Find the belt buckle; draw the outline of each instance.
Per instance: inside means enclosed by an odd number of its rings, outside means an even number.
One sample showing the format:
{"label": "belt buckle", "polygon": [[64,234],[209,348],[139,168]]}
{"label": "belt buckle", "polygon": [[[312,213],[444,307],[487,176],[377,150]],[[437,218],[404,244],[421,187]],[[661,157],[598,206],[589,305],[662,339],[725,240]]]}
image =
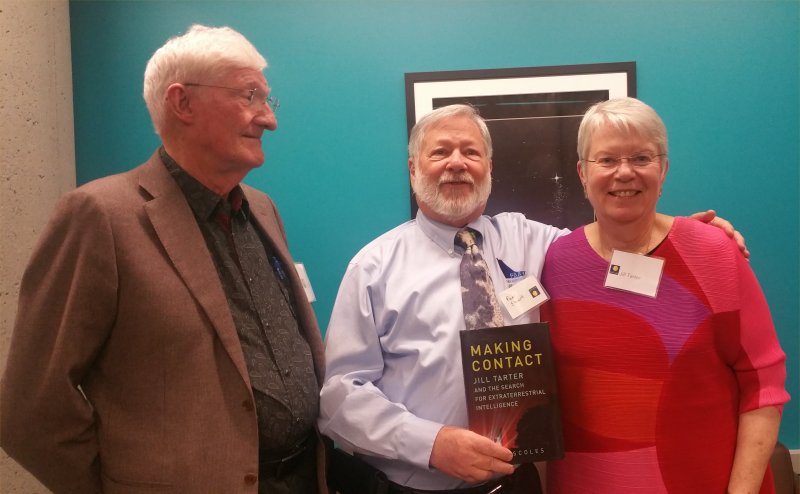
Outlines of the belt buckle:
{"label": "belt buckle", "polygon": [[279,480],[282,479],[286,471],[287,460],[282,459],[275,465],[274,470],[274,477]]}
{"label": "belt buckle", "polygon": [[492,486],[490,485],[485,488],[484,494],[500,494],[512,492],[510,488],[512,485],[511,475],[505,476],[498,479],[496,485]]}
{"label": "belt buckle", "polygon": [[279,479],[283,477],[284,474],[289,467],[289,465],[294,465],[301,454],[302,455],[306,450],[308,445],[305,442],[298,450],[284,458],[281,459],[277,464],[275,472],[275,476]]}
{"label": "belt buckle", "polygon": [[267,470],[271,471],[271,476],[277,479],[281,479],[296,463],[300,456],[307,451],[310,442],[307,438],[298,444],[293,452],[286,456],[277,460],[272,461],[268,461],[264,463]]}

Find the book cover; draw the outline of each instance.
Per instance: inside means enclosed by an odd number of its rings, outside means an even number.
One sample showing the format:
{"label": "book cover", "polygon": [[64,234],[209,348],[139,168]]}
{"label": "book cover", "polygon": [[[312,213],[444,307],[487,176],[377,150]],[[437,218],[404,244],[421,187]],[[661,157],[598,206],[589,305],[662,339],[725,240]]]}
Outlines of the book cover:
{"label": "book cover", "polygon": [[470,430],[499,442],[514,453],[513,464],[564,458],[564,449],[557,386],[548,323],[531,323],[521,325],[461,331],[462,361]]}

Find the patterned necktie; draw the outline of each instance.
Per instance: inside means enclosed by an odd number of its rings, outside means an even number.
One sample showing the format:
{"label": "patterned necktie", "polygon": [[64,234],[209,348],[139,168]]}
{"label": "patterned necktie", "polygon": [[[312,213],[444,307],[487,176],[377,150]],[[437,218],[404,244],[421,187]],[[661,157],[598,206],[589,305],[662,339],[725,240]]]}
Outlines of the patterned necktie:
{"label": "patterned necktie", "polygon": [[503,317],[495,295],[492,281],[488,271],[488,267],[482,255],[480,246],[481,240],[480,233],[470,228],[463,228],[456,233],[455,240],[455,246],[464,250],[460,268],[462,301],[466,326],[467,330],[503,326]]}

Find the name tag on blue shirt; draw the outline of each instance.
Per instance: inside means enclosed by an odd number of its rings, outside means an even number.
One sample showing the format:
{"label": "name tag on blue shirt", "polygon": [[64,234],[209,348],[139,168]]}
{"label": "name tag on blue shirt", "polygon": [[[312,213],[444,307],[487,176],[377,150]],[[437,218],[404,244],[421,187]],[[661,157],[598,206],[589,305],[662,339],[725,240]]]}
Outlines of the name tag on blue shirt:
{"label": "name tag on blue shirt", "polygon": [[548,295],[545,291],[541,284],[535,277],[531,275],[500,293],[500,299],[511,317],[515,319],[530,310],[540,305],[549,299]]}

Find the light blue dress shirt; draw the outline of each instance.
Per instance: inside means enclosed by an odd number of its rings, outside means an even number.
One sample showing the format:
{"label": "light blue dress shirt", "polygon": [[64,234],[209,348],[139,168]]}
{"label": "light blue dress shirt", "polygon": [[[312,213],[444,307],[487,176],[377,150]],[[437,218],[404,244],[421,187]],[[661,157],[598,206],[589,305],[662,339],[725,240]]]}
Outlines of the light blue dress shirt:
{"label": "light blue dress shirt", "polygon": [[[465,329],[459,271],[461,256],[454,248],[455,228],[432,221],[419,212],[416,219],[400,225],[369,243],[350,262],[341,284],[326,334],[326,381],[321,392],[320,430],[346,450],[357,453],[397,483],[419,489],[447,489],[463,487],[469,484],[428,467],[435,436],[444,425],[467,427],[468,421],[458,332]],[[529,220],[519,213],[502,213],[493,217],[482,216],[468,225],[483,235],[483,252],[497,293],[530,275],[540,277],[546,250],[556,238],[570,232]],[[539,312],[536,308],[513,321],[503,307],[505,324],[519,324],[539,321]]]}

